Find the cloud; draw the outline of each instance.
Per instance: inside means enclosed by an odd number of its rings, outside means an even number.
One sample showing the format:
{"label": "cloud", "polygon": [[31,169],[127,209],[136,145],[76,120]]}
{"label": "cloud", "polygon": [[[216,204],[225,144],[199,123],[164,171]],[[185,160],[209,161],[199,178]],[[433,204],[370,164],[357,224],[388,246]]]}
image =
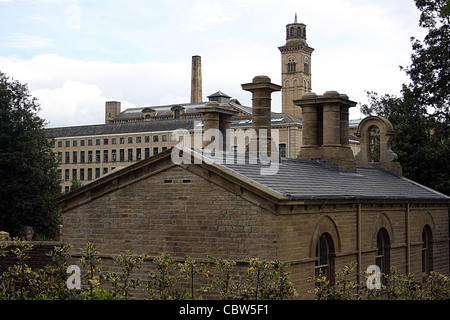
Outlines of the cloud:
{"label": "cloud", "polygon": [[47,55],[40,55],[28,60],[23,60],[17,57],[0,57],[0,70],[21,83],[27,83],[31,94],[39,99],[42,110],[40,114],[52,127],[66,125],[76,125],[102,123],[104,119],[104,107],[105,101],[112,100],[122,101],[122,110],[128,107],[188,102],[184,97],[190,96],[190,61],[160,63],[156,62],[130,63],[117,63],[102,61],[93,61],[69,59],[55,54]]}
{"label": "cloud", "polygon": [[14,36],[2,37],[11,47],[19,49],[33,49],[52,48],[56,48],[55,40],[48,38],[39,36],[19,34]]}

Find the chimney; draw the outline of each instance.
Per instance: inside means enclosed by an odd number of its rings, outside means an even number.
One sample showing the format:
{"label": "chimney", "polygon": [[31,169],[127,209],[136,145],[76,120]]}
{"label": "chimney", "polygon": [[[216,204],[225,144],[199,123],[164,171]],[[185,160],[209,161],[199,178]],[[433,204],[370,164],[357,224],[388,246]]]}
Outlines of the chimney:
{"label": "chimney", "polygon": [[202,101],[202,86],[201,65],[201,57],[199,56],[193,56],[192,59],[192,63],[191,84],[191,103],[201,103]]}
{"label": "chimney", "polygon": [[120,114],[121,110],[121,102],[117,101],[107,101],[105,104],[105,124],[107,124],[111,122],[111,120],[112,120]]}
{"label": "chimney", "polygon": [[260,135],[264,135],[266,132],[266,140],[267,152],[266,154],[270,156],[271,154],[271,97],[272,92],[281,90],[281,86],[271,83],[271,79],[266,76],[257,76],[253,78],[252,83],[242,84],[243,90],[252,92],[252,123],[257,135],[257,141],[253,141],[257,143],[257,148],[252,149],[259,152],[264,150],[259,150],[260,143],[261,141],[263,146],[265,142],[260,139]]}
{"label": "chimney", "polygon": [[[230,108],[225,104],[221,104],[215,101],[211,101],[206,103],[204,107],[195,108],[198,112],[203,114],[203,133],[210,129],[214,129],[219,130],[222,134],[223,139],[221,149],[226,152],[230,151],[229,138],[231,138],[227,136],[231,128],[231,120],[232,116],[237,115],[238,112]],[[209,141],[203,141],[203,149],[212,142]]]}
{"label": "chimney", "polygon": [[327,91],[321,97],[313,93],[307,93],[299,100],[295,100],[294,103],[302,108],[303,119],[302,140],[302,146],[298,158],[310,160],[323,160],[338,166],[339,170],[346,171],[356,171],[356,163],[355,158],[349,144],[349,108],[356,106],[357,103],[350,100],[347,95],[339,93],[335,91]]}

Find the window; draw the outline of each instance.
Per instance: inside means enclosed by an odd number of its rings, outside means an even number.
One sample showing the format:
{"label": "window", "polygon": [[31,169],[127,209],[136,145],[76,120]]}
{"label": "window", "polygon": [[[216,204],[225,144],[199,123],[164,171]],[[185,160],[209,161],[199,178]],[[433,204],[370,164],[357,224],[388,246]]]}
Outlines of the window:
{"label": "window", "polygon": [[73,140],[72,145],[74,146],[72,147],[77,147],[77,140]]}
{"label": "window", "polygon": [[88,180],[91,181],[92,179],[92,168],[88,168]]}
{"label": "window", "polygon": [[158,147],[154,147],[153,150],[153,155],[157,155],[158,153]]}
{"label": "window", "polygon": [[309,65],[310,64],[304,63],[304,73],[308,75],[310,74]]}
{"label": "window", "polygon": [[179,109],[175,109],[174,112],[174,118],[176,119],[180,119],[180,110]]}
{"label": "window", "polygon": [[88,139],[88,146],[92,146],[93,145],[92,140],[93,139]]}
{"label": "window", "polygon": [[131,144],[133,143],[133,137],[128,137],[128,143]]}
{"label": "window", "polygon": [[116,150],[112,150],[111,153],[112,162],[116,162]]}
{"label": "window", "polygon": [[109,141],[106,137],[104,140],[104,145],[108,145]]}
{"label": "window", "polygon": [[422,233],[422,246],[421,250],[422,256],[422,273],[427,275],[430,273],[431,269],[431,231],[430,227],[427,225],[423,228]]}
{"label": "window", "polygon": [[85,146],[85,140],[80,140],[80,146]]}
{"label": "window", "polygon": [[70,163],[70,152],[68,151],[66,152],[65,153],[65,163]]}
{"label": "window", "polygon": [[296,64],[294,60],[292,59],[290,59],[288,63],[288,73],[295,73],[296,71]]}
{"label": "window", "polygon": [[149,158],[150,156],[150,148],[145,148],[145,156],[144,154],[145,159]]}
{"label": "window", "polygon": [[78,159],[77,155],[77,151],[73,151],[72,158],[72,160],[74,164],[77,163],[78,160],[77,157]]}
{"label": "window", "polygon": [[80,151],[80,163],[84,163],[85,161],[85,151]]}
{"label": "window", "polygon": [[139,161],[141,160],[141,148],[137,148],[136,151],[136,160]]}
{"label": "window", "polygon": [[62,163],[62,159],[63,155],[62,157],[62,152],[58,152],[58,163]]}
{"label": "window", "polygon": [[62,170],[60,169],[57,170],[58,174],[58,177],[59,181],[62,181]]}
{"label": "window", "polygon": [[111,138],[111,144],[115,145],[117,143],[117,139],[115,138]]}
{"label": "window", "polygon": [[124,149],[120,149],[119,161],[122,162],[124,161]]}
{"label": "window", "polygon": [[158,142],[159,140],[159,136],[155,135],[154,137],[153,135],[153,142]]}
{"label": "window", "polygon": [[108,168],[103,168],[103,175],[104,175],[108,173]]}
{"label": "window", "polygon": [[377,236],[377,250],[375,256],[375,263],[380,269],[381,273],[388,274],[390,266],[389,265],[389,237],[387,231],[383,228],[378,231]]}
{"label": "window", "polygon": [[63,145],[62,141],[58,141],[58,147],[62,147]]}
{"label": "window", "polygon": [[69,178],[70,173],[69,169],[65,169],[65,181],[69,181],[70,177]]}
{"label": "window", "polygon": [[128,161],[133,161],[133,149],[128,149]]}
{"label": "window", "polygon": [[285,158],[286,156],[286,144],[279,144],[279,153],[280,157],[281,157]]}
{"label": "window", "polygon": [[162,142],[167,142],[167,135],[162,135]]}
{"label": "window", "polygon": [[88,151],[88,163],[92,163],[93,157],[93,152],[92,151]]}
{"label": "window", "polygon": [[150,136],[145,136],[144,140],[145,138],[144,142],[145,140],[145,143],[149,143],[150,141]]}
{"label": "window", "polygon": [[109,155],[108,152],[109,154],[108,150],[104,150],[104,162],[108,162],[109,161],[108,156]]}
{"label": "window", "polygon": [[70,147],[70,141],[65,141],[65,147]]}
{"label": "window", "polygon": [[72,179],[75,180],[77,179],[77,169],[72,169]]}
{"label": "window", "polygon": [[100,150],[96,150],[96,162],[99,163],[101,161],[100,156]]}
{"label": "window", "polygon": [[85,173],[85,169],[83,168],[81,168],[80,171],[80,181],[84,181],[85,177],[84,178]]}
{"label": "window", "polygon": [[320,272],[328,278],[329,280],[331,275],[330,266],[330,257],[331,251],[330,253],[329,237],[324,232],[320,237],[316,247],[316,251],[315,255],[316,259],[315,266],[315,273],[317,276]]}
{"label": "window", "polygon": [[95,177],[96,179],[100,177],[100,168],[95,168]]}
{"label": "window", "polygon": [[96,139],[96,145],[101,145],[101,140],[100,139]]}
{"label": "window", "polygon": [[125,142],[124,143],[125,139],[123,138],[124,137],[120,138],[120,144],[124,144]]}
{"label": "window", "polygon": [[162,147],[162,152],[167,150],[167,147]]}
{"label": "window", "polygon": [[141,137],[136,137],[136,143],[141,143]]}

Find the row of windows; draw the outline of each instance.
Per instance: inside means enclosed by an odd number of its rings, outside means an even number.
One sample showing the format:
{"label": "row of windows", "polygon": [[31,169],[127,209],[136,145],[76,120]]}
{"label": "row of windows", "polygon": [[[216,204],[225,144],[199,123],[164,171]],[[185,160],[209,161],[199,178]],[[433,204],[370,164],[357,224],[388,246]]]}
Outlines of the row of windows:
{"label": "row of windows", "polygon": [[[65,169],[64,174],[64,181],[69,181],[72,180],[79,179],[77,180],[83,181],[87,180],[89,181],[93,180],[93,173],[95,173],[95,179],[100,178],[101,168],[87,168],[87,170],[84,168],[80,168],[79,171],[79,178],[78,175],[78,169],[72,169],[72,175],[70,169]],[[60,181],[63,181],[62,172],[63,174],[63,172],[60,168],[58,171],[58,177]],[[108,168],[103,168],[103,175],[108,173]],[[114,166],[111,170],[115,170]]]}
{"label": "row of windows", "polygon": [[[125,161],[125,149],[119,149],[117,153],[117,149],[109,150],[103,150],[103,162],[114,162],[118,161],[122,162],[127,161],[138,161],[142,160],[142,148],[131,149],[127,149],[127,157]],[[102,162],[101,159],[101,150],[95,150],[95,162],[94,159],[94,151],[90,150],[88,151],[74,151],[70,152],[70,151],[65,152],[64,157],[64,163],[68,164],[71,163],[75,164],[78,163],[90,163],[94,162],[98,163]],[[159,147],[154,147],[151,154],[151,148],[144,148],[144,159],[148,158],[152,155],[155,155],[159,153]],[[63,152],[58,152],[57,159],[58,163],[63,163]],[[160,151],[166,151],[168,147],[162,147]],[[72,155],[72,160],[71,157],[71,153]]]}
{"label": "row of windows", "polygon": [[[103,145],[109,145],[110,141],[113,146],[119,142],[119,144],[125,144],[127,140],[128,144],[137,143],[142,143],[142,137],[122,137],[118,138],[103,138]],[[68,140],[64,141],[64,146],[67,147],[74,147],[78,147],[78,143],[81,146],[86,146],[86,139],[82,139],[80,140]],[[97,139],[87,139],[87,146],[93,146],[94,140],[95,140],[95,145],[101,145],[102,139],[98,138]],[[168,142],[168,135],[161,135],[161,142]],[[159,142],[159,135],[155,135],[151,137],[153,142]],[[144,143],[150,143],[150,136],[144,136]],[[63,141],[58,141],[57,146],[62,149],[63,146]],[[175,135],[171,135],[171,140],[175,139]]]}
{"label": "row of windows", "polygon": [[[320,237],[316,245],[315,258],[316,258],[315,265],[315,274],[317,275],[321,273],[329,279],[333,280],[334,263],[333,258],[335,256],[333,239],[328,233],[324,233]],[[385,228],[381,228],[377,234],[377,250],[375,256],[375,263],[380,269],[382,274],[389,274],[390,266],[390,240],[388,232]],[[432,236],[431,229],[427,224],[422,230],[422,246],[421,251],[422,259],[422,274],[429,274],[432,269]]]}

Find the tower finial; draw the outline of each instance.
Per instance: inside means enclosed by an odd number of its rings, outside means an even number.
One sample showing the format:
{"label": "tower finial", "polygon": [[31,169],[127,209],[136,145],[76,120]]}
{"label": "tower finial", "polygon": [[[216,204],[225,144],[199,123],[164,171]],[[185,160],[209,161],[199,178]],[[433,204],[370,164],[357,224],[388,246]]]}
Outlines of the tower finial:
{"label": "tower finial", "polygon": [[297,24],[298,23],[297,20],[297,11],[295,14],[295,18],[294,23]]}

